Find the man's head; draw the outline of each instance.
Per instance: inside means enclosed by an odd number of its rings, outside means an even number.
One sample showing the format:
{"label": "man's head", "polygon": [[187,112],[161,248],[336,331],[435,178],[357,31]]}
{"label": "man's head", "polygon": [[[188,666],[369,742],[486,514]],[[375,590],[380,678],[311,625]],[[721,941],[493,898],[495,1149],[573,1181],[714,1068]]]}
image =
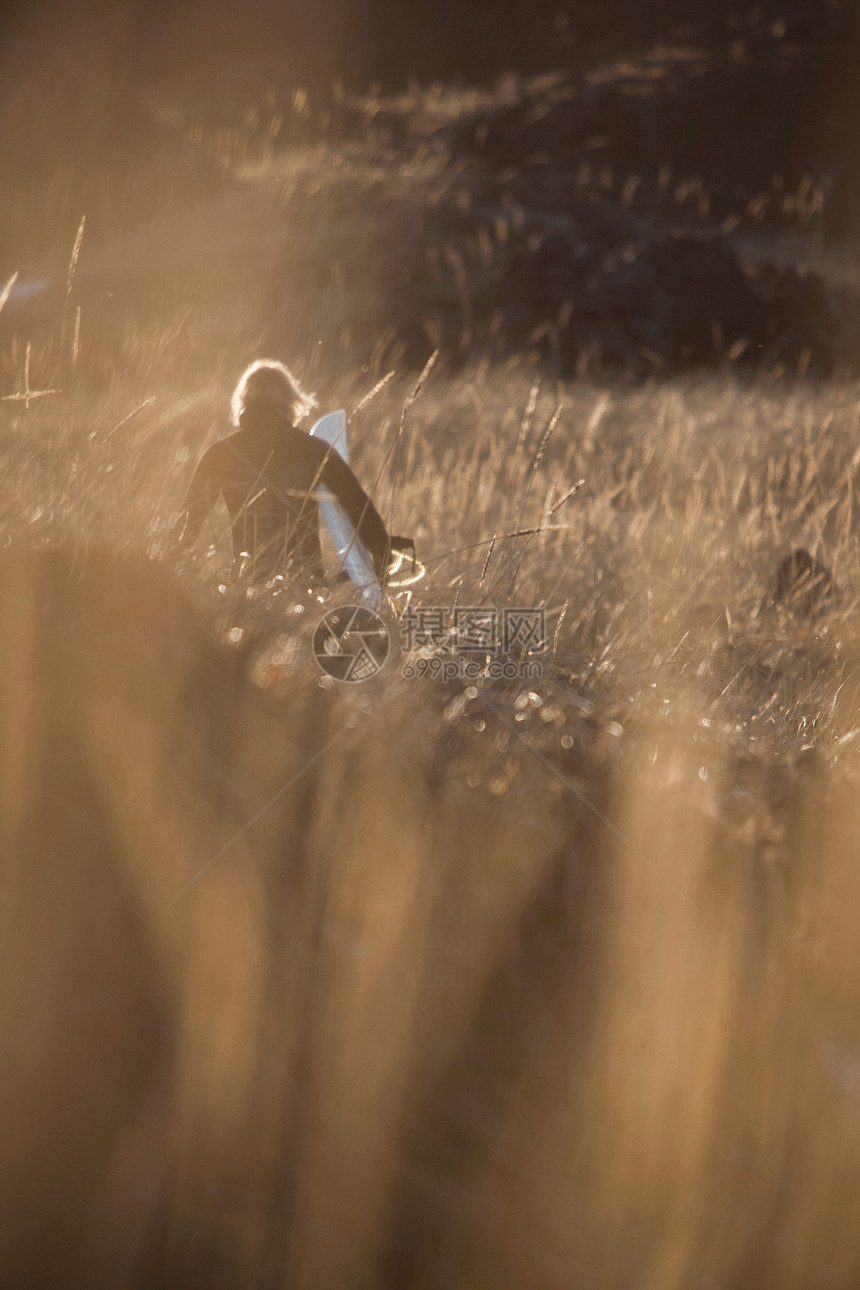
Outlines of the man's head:
{"label": "man's head", "polygon": [[315,397],[303,390],[298,381],[284,364],[276,360],[260,360],[254,361],[244,372],[237,385],[231,400],[232,421],[237,427],[244,412],[251,407],[258,406],[269,411],[274,410],[296,426],[317,404]]}

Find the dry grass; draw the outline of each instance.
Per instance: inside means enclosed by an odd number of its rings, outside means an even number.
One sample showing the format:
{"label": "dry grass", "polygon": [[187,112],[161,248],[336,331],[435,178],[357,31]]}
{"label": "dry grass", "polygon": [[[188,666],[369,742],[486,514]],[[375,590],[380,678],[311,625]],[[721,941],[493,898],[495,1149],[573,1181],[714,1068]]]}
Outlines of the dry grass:
{"label": "dry grass", "polygon": [[[528,362],[453,370],[444,354],[404,414],[415,378],[397,373],[352,419],[355,468],[396,531],[414,534],[428,573],[412,604],[545,605],[554,642],[542,681],[524,686],[409,683],[394,664],[365,687],[323,687],[308,645],[315,607],[291,587],[254,588],[224,566],[223,545],[192,561],[176,543],[180,502],[211,419],[223,431],[230,385],[248,357],[284,343],[277,310],[266,324],[246,290],[265,264],[249,250],[218,283],[204,254],[170,292],[130,282],[128,299],[102,309],[85,236],[68,302],[3,357],[4,406],[0,685],[4,1060],[0,1280],[17,1287],[524,1287],[849,1287],[857,1284],[858,1078],[856,731],[857,616],[855,387],[741,380],[729,372],[638,385],[540,382]],[[814,619],[771,604],[778,561],[802,544],[831,567],[842,598]],[[327,405],[357,409],[383,371],[351,364],[352,342],[341,337],[303,372]],[[285,289],[314,336],[313,285],[285,256]],[[156,233],[170,275],[201,221]],[[206,227],[216,259],[230,247],[232,188]],[[295,263],[325,237],[300,210],[287,223],[304,234]],[[256,187],[241,208],[281,247]],[[204,309],[177,312],[202,282]]]}

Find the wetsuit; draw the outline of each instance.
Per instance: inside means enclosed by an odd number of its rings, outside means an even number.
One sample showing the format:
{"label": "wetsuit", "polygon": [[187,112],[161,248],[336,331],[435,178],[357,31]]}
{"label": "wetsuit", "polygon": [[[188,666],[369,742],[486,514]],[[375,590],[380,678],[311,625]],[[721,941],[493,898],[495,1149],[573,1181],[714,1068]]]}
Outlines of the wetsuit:
{"label": "wetsuit", "polygon": [[186,540],[193,541],[219,495],[223,497],[230,515],[234,556],[247,551],[255,562],[255,573],[267,576],[290,571],[322,578],[319,502],[321,486],[329,489],[346,512],[370,555],[380,578],[385,576],[389,559],[389,538],[384,523],[348,465],[327,444],[292,426],[288,420],[272,409],[251,404],[241,416],[239,431],[209,448],[198,465],[187,496]]}

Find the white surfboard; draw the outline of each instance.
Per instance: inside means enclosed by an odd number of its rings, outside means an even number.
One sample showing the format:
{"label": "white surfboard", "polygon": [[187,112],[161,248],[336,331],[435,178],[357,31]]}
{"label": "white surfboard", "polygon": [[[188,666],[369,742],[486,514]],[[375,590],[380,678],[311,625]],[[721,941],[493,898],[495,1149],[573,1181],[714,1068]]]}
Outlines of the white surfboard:
{"label": "white surfboard", "polygon": [[[354,526],[341,505],[327,488],[320,486],[320,513],[343,565],[366,605],[376,612],[382,612],[386,603],[384,593],[368,550],[358,535]],[[338,410],[319,419],[310,430],[311,436],[324,440],[349,465],[346,418],[345,410]]]}

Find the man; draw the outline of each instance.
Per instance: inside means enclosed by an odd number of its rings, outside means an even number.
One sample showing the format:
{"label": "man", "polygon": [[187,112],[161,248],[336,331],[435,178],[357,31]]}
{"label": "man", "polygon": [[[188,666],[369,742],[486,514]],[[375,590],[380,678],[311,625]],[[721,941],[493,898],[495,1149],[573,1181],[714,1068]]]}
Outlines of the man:
{"label": "man", "polygon": [[253,558],[256,576],[265,577],[284,572],[320,580],[323,576],[319,511],[320,489],[328,488],[345,511],[370,555],[379,578],[385,580],[391,543],[383,520],[348,465],[330,446],[296,427],[317,404],[282,363],[272,360],[258,360],[245,371],[232,397],[232,418],[237,432],[213,445],[204,455],[197,468],[186,499],[185,540],[193,543],[219,494],[224,499],[230,516],[234,557],[246,551]]}

